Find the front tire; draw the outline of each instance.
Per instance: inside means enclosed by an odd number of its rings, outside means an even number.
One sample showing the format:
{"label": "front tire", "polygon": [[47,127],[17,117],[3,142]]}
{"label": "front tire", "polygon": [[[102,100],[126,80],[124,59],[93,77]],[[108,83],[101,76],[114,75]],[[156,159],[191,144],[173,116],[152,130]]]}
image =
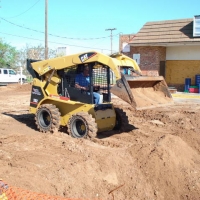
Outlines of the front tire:
{"label": "front tire", "polygon": [[92,139],[90,138],[95,138],[97,134],[97,125],[94,118],[93,119],[92,115],[84,112],[80,112],[73,115],[71,116],[68,123],[68,129],[69,135],[70,135],[75,138],[87,138]]}
{"label": "front tire", "polygon": [[[25,82],[25,79],[23,77],[22,79],[22,84],[26,83]],[[21,83],[21,79],[20,77],[18,83]]]}
{"label": "front tire", "polygon": [[129,124],[128,116],[126,114],[123,110],[119,108],[115,108],[116,116],[116,126],[115,124],[114,130],[119,130],[123,132],[126,131]]}
{"label": "front tire", "polygon": [[59,127],[60,119],[60,113],[58,109],[55,105],[49,104],[44,104],[40,106],[37,111],[36,114],[35,118],[37,127],[40,131],[45,133],[48,132],[53,133],[57,131]]}

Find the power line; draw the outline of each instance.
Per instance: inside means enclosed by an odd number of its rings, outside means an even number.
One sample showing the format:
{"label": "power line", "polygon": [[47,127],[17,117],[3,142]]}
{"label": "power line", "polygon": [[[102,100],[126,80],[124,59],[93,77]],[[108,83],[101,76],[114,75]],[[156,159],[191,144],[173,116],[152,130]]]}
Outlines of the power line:
{"label": "power line", "polygon": [[39,0],[35,3],[29,8],[25,11],[15,16],[11,17],[9,17],[9,19],[12,18],[14,18],[22,15],[28,11],[36,5],[40,0]]}
{"label": "power line", "polygon": [[[48,34],[51,36],[61,38],[75,40],[93,40],[102,39],[110,37],[110,36],[101,37],[93,38],[75,38],[60,36],[52,34]],[[0,18],[1,19],[11,24],[21,28],[29,30],[40,33],[44,34],[44,32],[42,31],[40,31],[26,27],[25,27],[21,25],[16,24],[5,19],[1,17]],[[119,33],[115,35],[113,36],[119,35]]]}
{"label": "power line", "polygon": [[[79,46],[77,45],[68,44],[55,42],[49,41],[49,43],[58,44],[63,45],[76,47],[87,48],[91,49],[94,48],[94,47]],[[28,39],[39,41],[44,42],[44,40],[43,40],[32,38],[21,36],[12,34],[0,32],[2,34],[11,35],[11,36],[23,38]],[[110,49],[97,48],[95,47],[95,49],[104,50],[110,51]]]}

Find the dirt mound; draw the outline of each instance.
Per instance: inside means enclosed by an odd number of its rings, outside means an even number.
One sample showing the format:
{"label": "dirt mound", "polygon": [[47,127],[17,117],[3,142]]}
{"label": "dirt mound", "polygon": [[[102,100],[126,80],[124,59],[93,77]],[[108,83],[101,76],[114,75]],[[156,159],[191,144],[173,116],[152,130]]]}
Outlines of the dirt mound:
{"label": "dirt mound", "polygon": [[32,84],[30,83],[26,83],[28,84],[18,85],[16,88],[16,90],[23,91],[30,91],[31,93]]}
{"label": "dirt mound", "polygon": [[[200,193],[200,104],[176,104],[172,106],[140,111],[135,111],[126,103],[116,98],[113,99],[114,105],[123,109],[127,114],[130,121],[130,125],[127,132],[119,133],[121,132],[112,131],[101,133],[93,140],[76,139],[69,136],[62,130],[55,134],[46,134],[38,132],[35,123],[34,116],[28,113],[30,96],[30,91],[31,85],[13,85],[0,90],[0,176],[9,183],[14,186],[40,193],[72,198],[118,200],[129,200],[136,199],[140,200],[153,199],[158,200],[185,199],[199,199]],[[14,91],[21,91],[20,93]]]}
{"label": "dirt mound", "polygon": [[32,84],[30,83],[26,83],[24,84],[20,85],[22,84],[10,84],[3,88],[17,91],[31,91]]}

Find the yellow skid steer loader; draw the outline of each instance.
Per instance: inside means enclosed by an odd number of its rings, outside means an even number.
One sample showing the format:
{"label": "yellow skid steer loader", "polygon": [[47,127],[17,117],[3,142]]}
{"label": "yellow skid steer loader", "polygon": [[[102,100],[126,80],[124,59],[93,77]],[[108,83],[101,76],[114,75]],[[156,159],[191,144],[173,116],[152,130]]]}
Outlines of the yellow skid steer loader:
{"label": "yellow skid steer loader", "polygon": [[[35,114],[36,125],[41,132],[55,132],[60,126],[64,126],[68,128],[68,132],[72,137],[81,138],[91,138],[96,137],[97,132],[107,131],[115,129],[125,131],[129,122],[126,114],[122,109],[114,107],[111,101],[112,93],[128,103],[136,109],[140,109],[155,106],[165,105],[173,102],[172,98],[164,79],[161,77],[142,77],[139,67],[135,61],[121,54],[117,54],[110,56],[97,52],[93,51],[83,53],[55,58],[42,61],[27,59],[27,68],[33,78],[33,82],[30,103],[30,112]],[[127,68],[136,73],[138,76],[125,75],[121,72],[121,68]],[[79,79],[84,79],[83,84]],[[100,101],[97,102],[97,96]]]}

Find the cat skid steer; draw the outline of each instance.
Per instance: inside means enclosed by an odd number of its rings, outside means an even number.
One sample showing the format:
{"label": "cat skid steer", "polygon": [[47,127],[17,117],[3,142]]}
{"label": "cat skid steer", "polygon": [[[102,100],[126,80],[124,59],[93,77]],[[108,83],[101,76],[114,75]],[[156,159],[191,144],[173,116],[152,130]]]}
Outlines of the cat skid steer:
{"label": "cat skid steer", "polygon": [[[159,106],[162,104],[168,104],[173,102],[171,95],[163,78],[157,77],[144,77],[142,80],[141,76],[134,77],[123,75],[120,71],[120,67],[128,67],[140,75],[140,70],[138,66],[134,66],[134,60],[120,54],[113,57],[94,51],[78,54],[66,56],[40,61],[27,59],[27,69],[33,77],[33,82],[30,103],[30,113],[35,114],[36,125],[41,132],[54,132],[58,130],[60,126],[67,127],[69,133],[72,137],[81,138],[91,138],[96,137],[97,132],[107,131],[115,129],[125,132],[129,123],[126,113],[121,108],[115,108],[111,101],[111,93],[112,93],[128,103],[136,109],[141,108],[140,101],[147,102],[148,106]],[[83,76],[83,69],[86,67],[90,70],[87,79],[88,83],[87,90],[82,87],[77,87],[77,76]],[[93,93],[99,93],[102,100],[100,104],[95,104]],[[147,98],[154,95],[158,95],[153,99]]]}

